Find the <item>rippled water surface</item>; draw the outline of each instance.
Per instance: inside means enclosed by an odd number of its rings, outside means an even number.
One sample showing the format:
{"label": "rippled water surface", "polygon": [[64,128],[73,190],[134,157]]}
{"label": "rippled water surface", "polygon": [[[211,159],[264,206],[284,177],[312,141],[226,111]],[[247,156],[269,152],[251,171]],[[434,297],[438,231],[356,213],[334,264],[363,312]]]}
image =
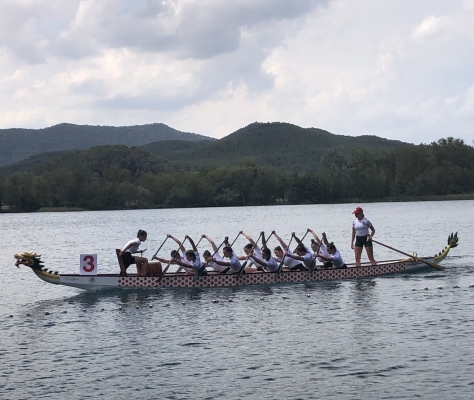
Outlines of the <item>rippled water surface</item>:
{"label": "rippled water surface", "polygon": [[[474,259],[474,201],[454,202],[384,203],[362,205],[375,227],[377,240],[404,251],[430,256],[443,249],[449,232],[459,231],[460,243],[443,263],[445,270],[387,276],[370,279],[228,289],[161,289],[85,291],[52,285],[39,280],[27,267],[15,268],[13,254],[25,251],[39,252],[48,267],[64,273],[77,273],[79,253],[98,253],[99,272],[118,272],[114,248],[121,247],[141,229],[148,230],[147,253],[151,257],[169,232],[182,239],[186,233],[197,238],[206,232],[219,244],[225,234],[233,238],[242,228],[256,238],[261,230],[269,232],[274,228],[287,240],[292,230],[301,235],[307,227],[326,232],[339,248],[346,262],[353,261],[350,240],[353,204],[267,207],[0,215],[3,231],[3,249],[0,258],[3,275],[0,298],[0,399],[50,398],[79,399],[96,397],[123,399],[308,399],[312,398],[355,399],[465,399],[474,398],[474,350],[472,344],[474,323]],[[376,246],[375,253],[378,260],[399,258],[398,253]],[[167,241],[161,254],[165,255],[174,248]],[[240,249],[246,241],[239,239],[236,245]]]}

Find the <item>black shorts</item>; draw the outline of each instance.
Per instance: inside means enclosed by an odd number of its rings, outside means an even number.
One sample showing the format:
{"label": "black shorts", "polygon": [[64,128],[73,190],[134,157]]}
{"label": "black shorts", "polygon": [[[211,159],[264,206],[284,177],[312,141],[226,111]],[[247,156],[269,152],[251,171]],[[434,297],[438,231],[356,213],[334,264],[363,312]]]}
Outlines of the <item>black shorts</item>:
{"label": "black shorts", "polygon": [[333,263],[330,261],[325,261],[322,268],[325,269],[329,269],[333,267]]}
{"label": "black shorts", "polygon": [[130,252],[127,251],[122,253],[122,259],[124,264],[127,265],[135,264],[135,259]]}
{"label": "black shorts", "polygon": [[367,236],[356,236],[355,247],[372,247],[373,245],[371,240],[367,240]]}
{"label": "black shorts", "polygon": [[298,271],[296,270],[304,271],[308,271],[308,268],[302,264],[301,263],[289,269],[292,271]]}

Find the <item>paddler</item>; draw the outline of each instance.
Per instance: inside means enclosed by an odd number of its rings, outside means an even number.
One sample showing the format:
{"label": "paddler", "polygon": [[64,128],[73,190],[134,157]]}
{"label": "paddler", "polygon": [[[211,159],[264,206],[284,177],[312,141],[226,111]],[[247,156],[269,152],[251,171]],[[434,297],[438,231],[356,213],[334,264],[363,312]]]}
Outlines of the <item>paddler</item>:
{"label": "paddler", "polygon": [[230,272],[234,274],[238,274],[241,270],[242,266],[238,258],[234,252],[231,246],[225,246],[223,249],[223,257],[229,259],[229,261],[221,261],[215,258],[212,259],[212,261],[219,265],[223,266],[230,267]]}
{"label": "paddler", "polygon": [[274,247],[275,260],[279,263],[281,263],[283,258],[283,264],[287,267],[292,271],[302,270],[306,270],[305,266],[298,260],[292,258],[288,256],[287,258],[284,253],[293,254],[293,253],[289,247],[274,230],[272,232],[279,242],[281,246]]}
{"label": "paddler", "polygon": [[[209,267],[218,272],[222,273],[226,273],[230,270],[230,266],[224,266],[220,265],[213,261],[213,258],[219,261],[224,261],[218,252],[218,249],[214,241],[204,234],[202,234],[202,238],[208,240],[211,245],[213,250],[213,254],[208,250],[203,251],[203,257],[206,263],[208,268]],[[228,244],[228,236],[225,239],[225,244]]]}
{"label": "paddler", "polygon": [[347,268],[347,266],[344,262],[340,253],[337,249],[333,242],[328,243],[327,239],[325,234],[323,232],[323,239],[325,242],[326,247],[329,254],[330,255],[325,255],[319,254],[319,258],[324,260],[325,262],[325,267],[327,262],[331,263],[331,266],[328,268],[336,268],[340,269]]}
{"label": "paddler", "polygon": [[326,246],[327,240],[325,232],[322,233],[323,241],[319,238],[317,234],[310,228],[308,228],[308,232],[312,233],[314,239],[311,240],[311,248],[315,257],[318,257],[319,261],[323,263],[323,269],[332,268],[332,262],[324,259],[320,256],[330,257]]}
{"label": "paddler", "polygon": [[187,263],[174,257],[171,261],[171,264],[175,264],[179,265],[185,269],[186,273],[197,272],[201,275],[207,275],[207,271],[205,269],[201,272],[202,264],[200,259],[200,255],[196,246],[192,238],[187,235],[184,237],[188,240],[192,247],[192,250],[188,250],[185,252],[185,256]]}
{"label": "paddler", "polygon": [[[248,257],[252,258],[257,266],[256,271],[253,267],[251,272],[261,272],[259,271],[265,272],[265,270],[268,272],[276,272],[279,267],[279,263],[272,257],[270,249],[267,246],[264,232],[261,233],[262,239],[262,248],[261,253],[263,260],[261,260],[253,254]],[[248,272],[246,267],[245,272]]]}
{"label": "paddler", "polygon": [[[244,251],[246,255],[244,256],[239,256],[238,259],[241,260],[249,260],[249,264],[247,266],[246,270],[252,266],[253,264],[257,269],[257,265],[255,265],[254,261],[249,259],[252,255],[254,260],[255,256],[258,260],[263,261],[262,252],[260,248],[254,240],[247,234],[242,231],[240,231],[240,235],[241,234],[250,242],[244,246]],[[265,234],[261,231],[261,235]],[[253,272],[255,271],[251,271],[249,272]]]}
{"label": "paddler", "polygon": [[[170,234],[167,234],[167,237],[173,239],[177,243],[179,247],[179,251],[177,250],[172,250],[170,254],[171,258],[170,260],[164,259],[153,255],[153,260],[158,260],[163,263],[170,264],[174,260],[176,260],[186,264],[185,271],[191,274],[193,271],[191,264],[186,256],[186,250],[182,243],[176,238]],[[181,268],[181,264],[178,271],[178,273]],[[180,252],[178,252],[181,251],[181,255]]]}
{"label": "paddler", "polygon": [[297,255],[291,254],[287,251],[285,254],[285,256],[292,258],[296,260],[302,261],[305,267],[305,270],[312,268],[314,268],[315,264],[315,258],[312,253],[310,249],[306,247],[300,239],[295,236],[295,232],[292,232],[292,237],[294,237],[298,244],[295,250]]}

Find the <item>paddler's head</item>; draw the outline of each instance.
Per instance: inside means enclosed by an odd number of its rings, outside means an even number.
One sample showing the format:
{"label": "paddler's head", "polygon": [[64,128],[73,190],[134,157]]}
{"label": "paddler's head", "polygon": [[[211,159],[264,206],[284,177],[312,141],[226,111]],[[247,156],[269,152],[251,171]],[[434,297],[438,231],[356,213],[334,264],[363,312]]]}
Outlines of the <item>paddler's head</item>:
{"label": "paddler's head", "polygon": [[248,244],[244,246],[244,251],[246,254],[247,255],[251,255],[252,253],[252,248],[253,248],[252,244],[248,243]]}
{"label": "paddler's head", "polygon": [[271,256],[271,252],[270,249],[266,248],[262,249],[262,256],[265,261],[268,261],[269,260]]}
{"label": "paddler's head", "polygon": [[274,253],[277,258],[282,258],[284,253],[282,248],[280,247],[282,246],[278,246],[274,248]]}
{"label": "paddler's head", "polygon": [[204,258],[207,263],[208,260],[209,262],[212,257],[210,251],[206,250],[205,252],[204,250],[203,257]]}
{"label": "paddler's head", "polygon": [[318,242],[317,243],[315,239],[312,239],[311,242],[311,247],[314,252],[317,252],[319,250],[320,246]]}

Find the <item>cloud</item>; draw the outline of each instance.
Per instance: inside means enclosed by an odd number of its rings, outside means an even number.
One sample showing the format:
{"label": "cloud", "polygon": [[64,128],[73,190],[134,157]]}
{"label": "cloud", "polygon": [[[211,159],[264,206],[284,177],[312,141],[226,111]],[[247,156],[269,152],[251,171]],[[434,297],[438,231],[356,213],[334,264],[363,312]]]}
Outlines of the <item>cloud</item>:
{"label": "cloud", "polygon": [[314,126],[345,135],[369,134],[414,142],[428,142],[449,134],[470,140],[473,125],[474,7],[472,1],[455,0],[451,2],[388,0],[381,2],[373,0],[302,0],[294,3],[283,0],[70,0],[6,0],[0,3],[0,124],[4,127],[42,127],[60,122],[121,125],[164,122],[178,129],[221,137],[253,121],[284,121],[307,127]]}

